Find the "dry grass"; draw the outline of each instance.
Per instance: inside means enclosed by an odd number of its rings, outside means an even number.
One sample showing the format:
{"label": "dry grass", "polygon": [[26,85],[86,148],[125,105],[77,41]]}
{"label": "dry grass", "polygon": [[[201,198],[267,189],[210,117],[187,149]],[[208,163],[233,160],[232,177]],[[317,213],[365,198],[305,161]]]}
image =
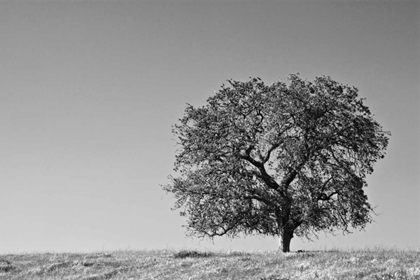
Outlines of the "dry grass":
{"label": "dry grass", "polygon": [[191,250],[174,251],[170,250],[154,251],[119,251],[102,253],[80,254],[49,253],[39,254],[16,254],[0,255],[0,279],[76,279],[91,280],[114,279],[238,279],[269,280],[314,279],[371,279],[375,280],[404,279],[420,279],[420,252],[382,249],[373,250],[333,251],[324,251],[293,253],[285,254],[278,252],[203,252]]}

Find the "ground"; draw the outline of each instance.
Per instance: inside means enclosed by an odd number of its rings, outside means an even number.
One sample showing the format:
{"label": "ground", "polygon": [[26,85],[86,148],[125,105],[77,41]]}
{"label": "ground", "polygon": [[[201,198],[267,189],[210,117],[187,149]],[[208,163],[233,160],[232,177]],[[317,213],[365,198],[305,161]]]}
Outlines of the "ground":
{"label": "ground", "polygon": [[420,251],[411,251],[393,250],[376,248],[367,250],[352,250],[342,251],[338,250],[283,253],[277,251],[267,252],[219,252],[188,250],[128,251],[101,252],[80,254],[72,253],[33,253],[0,255],[0,279],[43,279],[47,280],[56,279],[76,279],[91,280],[114,279],[221,279],[284,280],[301,279],[371,279],[375,280],[406,279],[420,279]]}

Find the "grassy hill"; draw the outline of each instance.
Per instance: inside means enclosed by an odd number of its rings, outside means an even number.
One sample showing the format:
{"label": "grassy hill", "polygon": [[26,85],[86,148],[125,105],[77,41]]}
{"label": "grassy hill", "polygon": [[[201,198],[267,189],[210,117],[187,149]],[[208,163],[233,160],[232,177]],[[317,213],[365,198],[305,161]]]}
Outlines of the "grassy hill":
{"label": "grassy hill", "polygon": [[176,251],[167,250],[155,251],[120,251],[82,254],[68,253],[16,254],[0,255],[0,279],[74,279],[91,280],[114,279],[238,279],[269,280],[314,279],[420,279],[420,252],[394,250],[376,249],[361,251],[316,251],[284,254],[279,252],[224,252]]}

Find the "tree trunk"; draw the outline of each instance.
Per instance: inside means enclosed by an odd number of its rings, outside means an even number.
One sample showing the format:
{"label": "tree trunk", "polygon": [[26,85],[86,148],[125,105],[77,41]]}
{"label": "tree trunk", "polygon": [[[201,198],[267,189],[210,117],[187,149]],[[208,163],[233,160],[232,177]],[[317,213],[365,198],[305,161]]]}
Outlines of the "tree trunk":
{"label": "tree trunk", "polygon": [[285,252],[290,252],[290,244],[291,240],[293,237],[293,231],[289,230],[283,230],[280,237],[280,244],[282,252],[287,253]]}

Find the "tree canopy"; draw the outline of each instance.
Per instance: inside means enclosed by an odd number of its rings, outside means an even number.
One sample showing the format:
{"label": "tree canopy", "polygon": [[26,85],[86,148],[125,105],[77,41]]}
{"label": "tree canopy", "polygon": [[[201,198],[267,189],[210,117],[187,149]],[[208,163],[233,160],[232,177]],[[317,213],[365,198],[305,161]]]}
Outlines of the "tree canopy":
{"label": "tree canopy", "polygon": [[349,228],[362,229],[372,220],[372,209],[362,187],[367,186],[366,176],[372,173],[374,163],[385,155],[390,133],[384,130],[358,96],[358,88],[338,83],[327,76],[318,77],[312,82],[303,79],[297,74],[291,74],[286,82],[276,82],[267,87],[258,77],[245,82],[230,80],[201,107],[187,106],[183,116],[173,128],[179,148],[175,161],[176,176],[171,176],[171,183],[163,187],[176,197],[175,209],[181,209],[181,214],[187,217],[187,232],[191,235],[201,237],[229,236],[234,238],[240,234],[257,234],[281,237],[283,252],[289,252],[290,242],[294,235],[307,238],[320,231],[333,233],[336,229],[349,233]]}

